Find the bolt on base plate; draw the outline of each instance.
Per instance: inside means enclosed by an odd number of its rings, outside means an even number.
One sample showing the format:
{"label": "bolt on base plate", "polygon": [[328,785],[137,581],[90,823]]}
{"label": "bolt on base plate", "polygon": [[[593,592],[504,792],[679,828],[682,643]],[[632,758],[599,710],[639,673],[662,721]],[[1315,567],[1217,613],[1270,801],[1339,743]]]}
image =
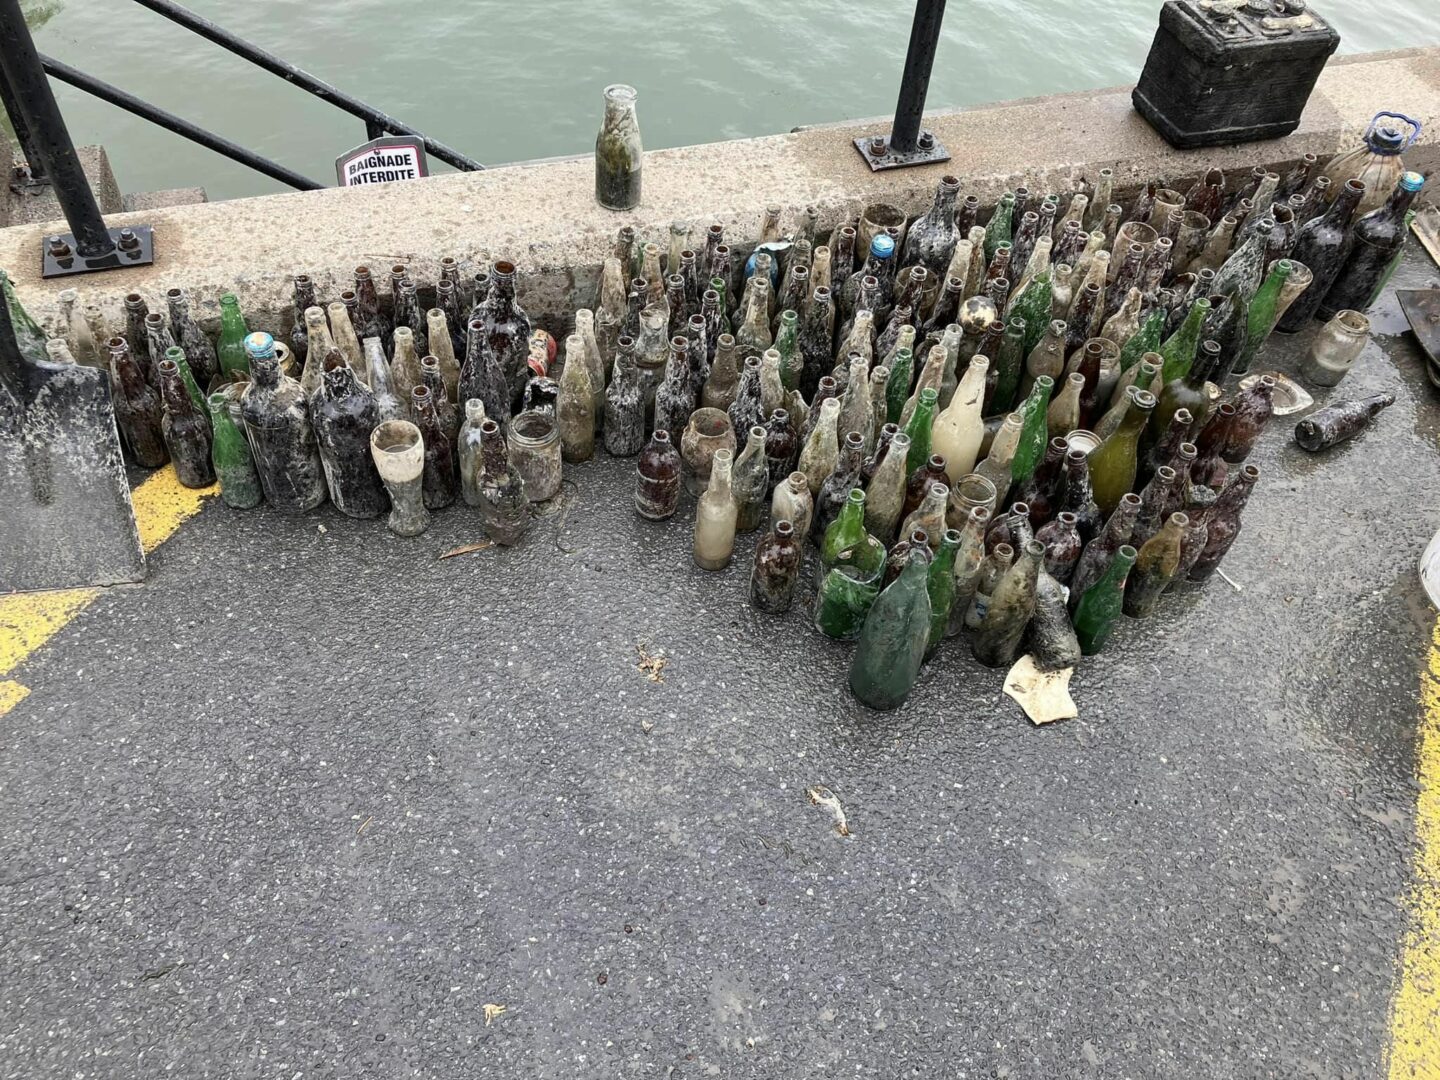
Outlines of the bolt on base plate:
{"label": "bolt on base plate", "polygon": [[873,172],[919,165],[940,163],[950,160],[949,153],[932,132],[925,130],[918,136],[916,150],[900,154],[892,149],[886,136],[882,135],[859,137],[852,141]]}
{"label": "bolt on base plate", "polygon": [[75,240],[73,234],[54,234],[46,237],[42,257],[42,278],[52,278],[92,272],[148,265],[154,263],[153,228],[147,224],[108,229],[115,248],[107,254],[86,258],[75,252]]}

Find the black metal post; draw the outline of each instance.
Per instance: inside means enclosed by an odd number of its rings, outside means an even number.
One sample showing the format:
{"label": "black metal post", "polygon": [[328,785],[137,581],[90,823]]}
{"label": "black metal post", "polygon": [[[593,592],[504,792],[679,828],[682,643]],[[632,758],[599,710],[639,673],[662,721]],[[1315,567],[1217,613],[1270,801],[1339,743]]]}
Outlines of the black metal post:
{"label": "black metal post", "polygon": [[227,157],[299,190],[315,190],[325,186],[229,140],[211,133],[190,122],[51,57],[40,55],[44,70],[54,77]]}
{"label": "black metal post", "polygon": [[[0,69],[0,104],[9,118],[21,151],[25,156],[29,172],[28,181],[29,185],[39,188],[48,186],[48,179],[42,163],[32,149],[30,131],[20,111],[16,97],[2,69]],[[3,168],[8,170],[10,163],[5,161]]]}
{"label": "black metal post", "polygon": [[49,177],[73,234],[75,249],[82,258],[103,257],[117,248],[104,221],[46,77],[18,0],[0,0],[0,40],[6,44],[0,50],[0,67],[14,95],[17,110],[29,132],[31,147],[26,151],[37,156]]}
{"label": "black metal post", "polygon": [[460,170],[469,171],[484,170],[482,164],[355,98],[298,67],[236,35],[171,0],[135,0],[141,5],[188,29],[318,97],[364,120],[372,138],[380,137],[372,132],[411,136],[422,140],[427,152]]}
{"label": "black metal post", "polygon": [[945,0],[917,0],[892,130],[888,139],[882,135],[856,138],[855,145],[874,171],[911,165],[948,161],[949,156],[931,132],[922,130],[924,107],[943,20]]}

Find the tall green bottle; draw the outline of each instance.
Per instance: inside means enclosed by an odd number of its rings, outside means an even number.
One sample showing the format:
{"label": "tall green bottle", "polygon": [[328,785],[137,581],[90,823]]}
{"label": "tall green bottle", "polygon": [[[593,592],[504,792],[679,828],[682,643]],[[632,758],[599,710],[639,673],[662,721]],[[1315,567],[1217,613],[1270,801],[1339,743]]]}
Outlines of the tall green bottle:
{"label": "tall green bottle", "polygon": [[988,261],[994,258],[995,251],[1000,243],[1013,241],[1013,215],[1015,203],[1015,194],[1007,190],[1000,198],[985,229],[984,245],[984,257]]}
{"label": "tall green bottle", "polygon": [[237,298],[233,293],[225,293],[220,297],[221,313],[221,328],[216,347],[217,359],[222,381],[248,380],[250,371],[248,358],[243,342],[249,332]]}
{"label": "tall green bottle", "polygon": [[1028,333],[1025,321],[1015,315],[1007,321],[1004,334],[994,365],[995,381],[993,394],[984,409],[987,416],[1011,411],[1023,372],[1026,355],[1024,344]]}
{"label": "tall green bottle", "polygon": [[1141,318],[1139,328],[1126,342],[1122,349],[1118,364],[1118,370],[1122,376],[1137,364],[1145,354],[1156,352],[1162,339],[1166,322],[1166,309],[1162,306],[1157,306]]}
{"label": "tall green bottle", "polygon": [[907,471],[912,473],[927,461],[930,455],[932,431],[938,398],[938,391],[930,386],[921,390],[916,406],[904,431],[910,439],[910,448],[907,460]]}
{"label": "tall green bottle", "polygon": [[209,412],[205,399],[200,390],[187,361],[183,349],[177,346],[171,346],[166,350],[165,358],[176,363],[183,382],[187,389],[188,394],[198,414],[208,420]]}
{"label": "tall green bottle", "polygon": [[1132,392],[1129,407],[1115,432],[1091,453],[1089,460],[1094,498],[1101,511],[1107,516],[1113,512],[1125,493],[1132,491],[1136,476],[1140,437],[1156,405],[1154,394],[1144,390]]}
{"label": "tall green bottle", "polygon": [[927,588],[930,600],[931,614],[929,635],[927,643],[927,655],[933,652],[945,637],[955,598],[956,583],[955,576],[955,565],[962,538],[961,531],[947,528],[941,535],[940,545],[929,566]]}
{"label": "tall green bottle", "polygon": [[819,585],[814,614],[814,624],[819,631],[832,638],[849,641],[857,636],[880,589],[885,567],[886,548],[864,529],[865,494],[858,487],[851,490],[837,518],[827,529],[820,547]]}
{"label": "tall green bottle", "polygon": [[[31,363],[50,363],[46,347],[47,335],[28,313],[20,302],[7,272],[0,268],[0,289],[9,313],[15,339],[24,358]],[[132,343],[132,348],[139,348],[143,342],[138,345]]]}
{"label": "tall green bottle", "polygon": [[1119,619],[1123,605],[1126,579],[1137,557],[1137,550],[1126,543],[1119,548],[1104,575],[1083,593],[1076,608],[1073,621],[1083,655],[1094,655],[1102,651],[1114,626]]}
{"label": "tall green bottle", "polygon": [[931,626],[931,604],[928,589],[929,570],[928,559],[912,554],[897,579],[881,593],[870,608],[855,649],[848,680],[851,691],[863,704],[878,710],[894,709],[904,702],[913,687],[923,661]]}
{"label": "tall green bottle", "polygon": [[1163,359],[1162,380],[1167,383],[1174,379],[1183,377],[1190,371],[1201,339],[1204,321],[1211,308],[1210,300],[1201,296],[1194,301],[1179,328],[1157,350]]}
{"label": "tall green bottle", "polygon": [[890,363],[890,375],[886,389],[886,420],[890,423],[899,423],[902,412],[910,394],[913,372],[913,351],[907,347],[900,347]]}
{"label": "tall green bottle", "polygon": [[238,428],[230,410],[230,393],[218,392],[209,395],[208,402],[212,425],[211,455],[223,502],[233,509],[250,509],[262,501],[262,493],[248,441]]}
{"label": "tall green bottle", "polygon": [[1050,268],[1046,267],[1035,275],[1024,287],[1020,293],[1012,298],[1008,315],[1023,319],[1026,327],[1023,350],[1026,358],[1044,337],[1050,320],[1053,297],[1053,282]]}
{"label": "tall green bottle", "polygon": [[1253,359],[1274,328],[1279,317],[1278,306],[1279,295],[1293,270],[1294,264],[1287,259],[1281,259],[1273,263],[1268,274],[1249,305],[1245,336],[1238,354],[1229,370],[1213,372],[1210,378],[1220,386],[1231,373],[1237,374],[1247,372]]}
{"label": "tall green bottle", "polygon": [[1018,408],[1023,417],[1020,439],[1011,463],[1012,481],[1017,485],[1023,484],[1030,479],[1044,454],[1048,441],[1048,406],[1054,383],[1050,376],[1042,375],[1035,380],[1029,396]]}

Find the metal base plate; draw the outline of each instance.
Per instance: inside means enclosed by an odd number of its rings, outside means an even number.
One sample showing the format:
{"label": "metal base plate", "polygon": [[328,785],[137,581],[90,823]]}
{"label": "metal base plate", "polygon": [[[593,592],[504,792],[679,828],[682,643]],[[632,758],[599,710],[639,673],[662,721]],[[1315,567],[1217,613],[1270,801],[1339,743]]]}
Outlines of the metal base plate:
{"label": "metal base plate", "polygon": [[951,159],[948,152],[931,131],[923,130],[919,137],[916,150],[901,154],[890,149],[886,135],[867,136],[854,139],[854,145],[874,172],[911,166],[941,163]]}
{"label": "metal base plate", "polygon": [[[74,251],[75,240],[72,234],[53,234],[45,238],[42,256],[42,278],[50,278],[153,264],[154,256],[152,228],[148,225],[134,225],[123,228],[109,228],[110,235],[117,247],[106,255],[90,258],[83,257]],[[55,235],[68,247],[68,255],[56,256],[52,250]]]}

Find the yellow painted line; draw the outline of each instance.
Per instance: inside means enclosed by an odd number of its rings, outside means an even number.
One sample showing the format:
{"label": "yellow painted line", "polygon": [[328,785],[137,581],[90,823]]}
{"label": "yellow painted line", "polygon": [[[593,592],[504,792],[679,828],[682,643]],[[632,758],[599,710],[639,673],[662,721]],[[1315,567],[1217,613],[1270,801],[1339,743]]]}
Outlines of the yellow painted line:
{"label": "yellow painted line", "polygon": [[[86,608],[101,593],[99,588],[73,589],[11,594],[0,598],[0,676],[7,675]],[[218,492],[218,486],[190,490],[179,483],[172,466],[166,466],[149,477],[134,490],[132,496],[140,539],[146,554],[152,552],[175,532],[185,520],[199,512],[207,498]],[[7,713],[28,695],[30,689],[14,681],[0,681],[0,717]]]}
{"label": "yellow painted line", "polygon": [[1392,1008],[1388,1080],[1440,1080],[1440,622],[1433,631],[1427,674],[1422,676],[1420,724],[1417,741],[1419,792],[1416,813],[1418,846],[1409,901],[1411,918],[1402,960],[1401,981]]}

